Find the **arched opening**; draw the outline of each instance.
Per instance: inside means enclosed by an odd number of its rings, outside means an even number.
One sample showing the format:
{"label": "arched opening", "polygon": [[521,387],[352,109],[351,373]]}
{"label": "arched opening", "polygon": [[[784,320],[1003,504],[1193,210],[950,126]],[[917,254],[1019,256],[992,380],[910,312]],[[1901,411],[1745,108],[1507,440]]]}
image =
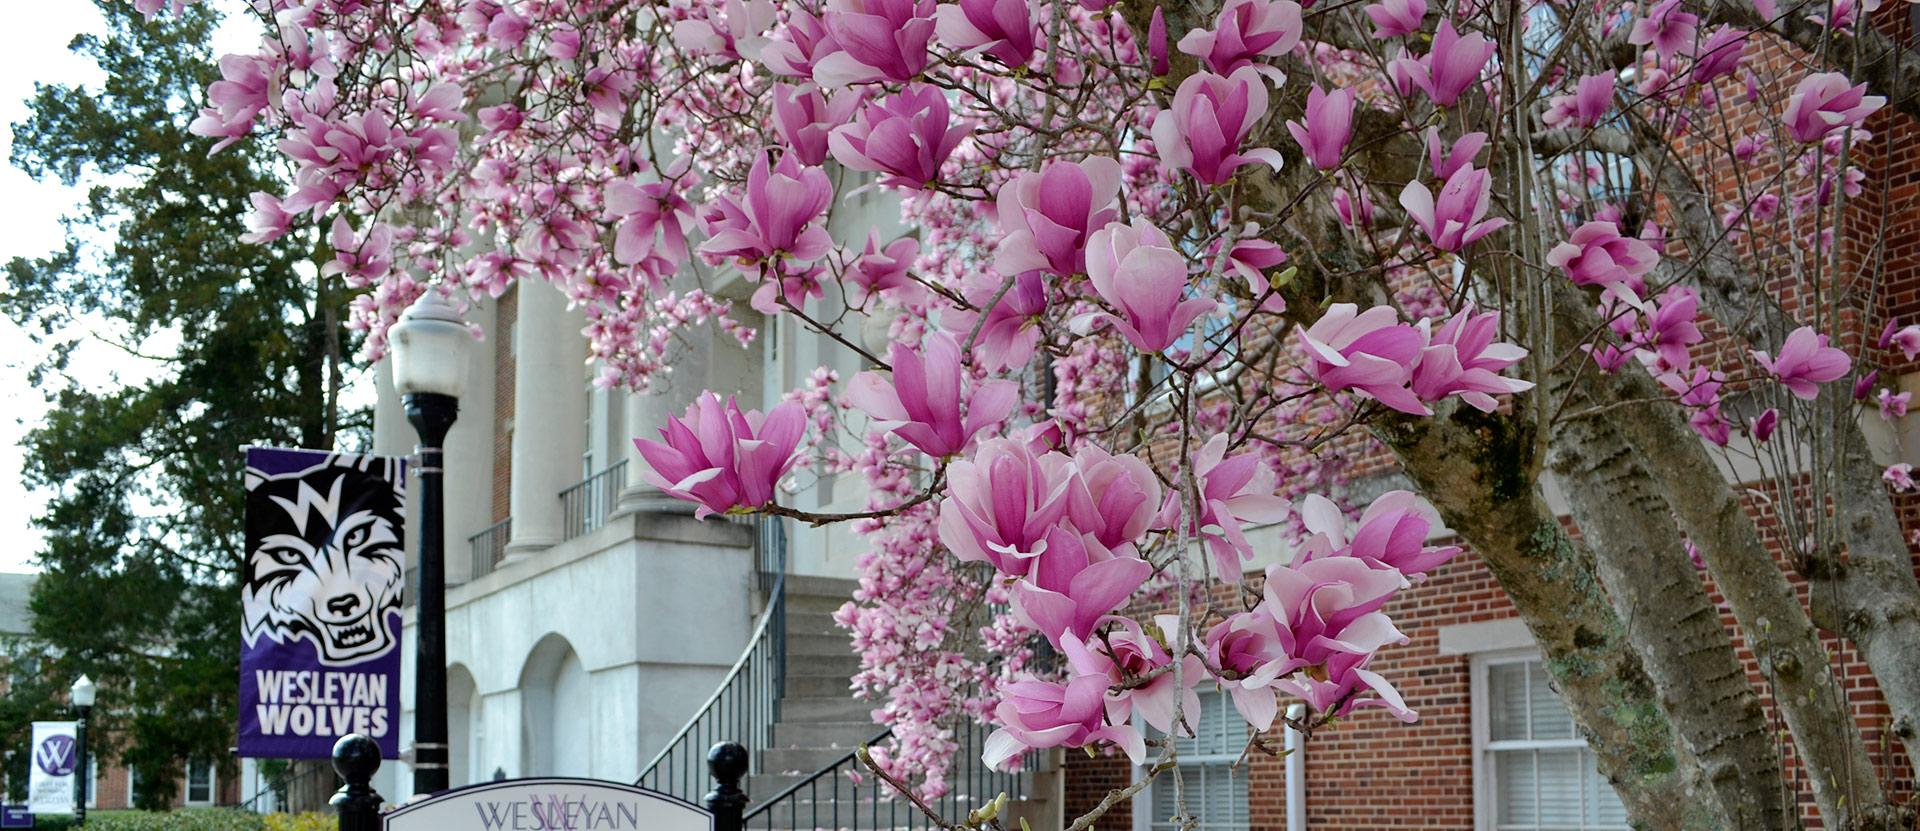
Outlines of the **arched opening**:
{"label": "arched opening", "polygon": [[566,638],[550,633],[540,641],[531,652],[521,674],[523,776],[591,776],[590,747],[592,716],[588,674]]}
{"label": "arched opening", "polygon": [[477,756],[475,748],[477,734],[476,723],[480,716],[479,699],[475,682],[471,674],[463,665],[456,664],[449,667],[447,673],[448,737],[449,783],[454,786],[470,784],[482,777],[476,766]]}

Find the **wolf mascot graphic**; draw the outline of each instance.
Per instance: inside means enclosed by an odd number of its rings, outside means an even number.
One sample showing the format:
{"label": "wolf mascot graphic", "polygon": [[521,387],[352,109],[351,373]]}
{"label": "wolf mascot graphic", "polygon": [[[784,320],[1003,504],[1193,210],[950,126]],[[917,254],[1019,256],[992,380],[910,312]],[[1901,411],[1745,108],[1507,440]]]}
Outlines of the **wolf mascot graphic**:
{"label": "wolf mascot graphic", "polygon": [[304,639],[313,645],[322,666],[345,666],[385,653],[396,646],[388,617],[400,611],[403,576],[403,483],[400,459],[354,454],[330,454],[304,470],[270,475],[250,465],[247,472],[248,504],[246,528],[250,549],[243,574],[244,642],[251,648],[262,636],[285,645]]}

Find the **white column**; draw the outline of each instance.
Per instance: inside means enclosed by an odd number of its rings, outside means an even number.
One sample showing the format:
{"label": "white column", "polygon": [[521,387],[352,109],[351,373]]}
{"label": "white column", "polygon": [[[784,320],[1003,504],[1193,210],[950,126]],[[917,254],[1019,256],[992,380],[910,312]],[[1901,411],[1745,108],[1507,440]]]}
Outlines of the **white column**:
{"label": "white column", "polygon": [[585,446],[586,397],[582,317],[566,309],[566,299],[558,289],[542,281],[523,281],[517,284],[515,403],[511,450],[512,476],[510,497],[512,525],[506,558],[517,559],[561,541],[563,516],[559,492],[581,480],[581,454]]}
{"label": "white column", "polygon": [[447,438],[445,451],[444,504],[446,575],[449,586],[464,583],[472,577],[471,537],[491,525],[492,503],[495,374],[493,338],[498,337],[496,325],[497,302],[487,298],[467,311],[467,319],[481,326],[486,339],[472,344],[466,354],[466,387],[459,404],[459,416]]}

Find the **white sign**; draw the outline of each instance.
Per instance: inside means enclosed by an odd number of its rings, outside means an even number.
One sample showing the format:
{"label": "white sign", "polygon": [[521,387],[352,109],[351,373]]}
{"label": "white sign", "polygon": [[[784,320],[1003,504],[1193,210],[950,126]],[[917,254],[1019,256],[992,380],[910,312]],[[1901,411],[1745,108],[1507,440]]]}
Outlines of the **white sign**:
{"label": "white sign", "polygon": [[706,809],[667,795],[622,783],[570,778],[533,778],[490,782],[448,791],[383,815],[384,831],[713,831],[713,817]]}
{"label": "white sign", "polygon": [[79,746],[77,740],[77,723],[72,721],[57,722],[33,722],[32,729],[28,811],[34,815],[69,814],[74,812],[77,778],[74,774],[79,761]]}

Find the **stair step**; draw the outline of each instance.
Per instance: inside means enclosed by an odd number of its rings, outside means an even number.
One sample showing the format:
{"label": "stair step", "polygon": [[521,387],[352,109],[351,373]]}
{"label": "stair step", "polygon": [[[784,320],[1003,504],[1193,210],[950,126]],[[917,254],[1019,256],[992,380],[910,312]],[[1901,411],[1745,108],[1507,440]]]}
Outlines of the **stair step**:
{"label": "stair step", "polygon": [[787,637],[787,649],[789,656],[822,657],[841,657],[855,655],[849,633],[841,632],[826,634],[800,634],[789,630]]}
{"label": "stair step", "polygon": [[789,614],[799,613],[831,615],[851,599],[850,595],[845,596],[823,595],[788,595],[786,603]]}
{"label": "stair step", "polygon": [[787,674],[789,679],[815,677],[830,677],[842,680],[849,678],[860,669],[860,659],[851,650],[850,646],[840,652],[814,655],[799,655],[789,651],[787,665]]}
{"label": "stair step", "polygon": [[[771,772],[784,773],[791,771],[808,773],[822,769],[842,759],[852,748],[843,747],[823,748],[776,748],[761,751],[761,769]],[[876,725],[874,732],[879,732]]]}
{"label": "stair step", "polygon": [[789,609],[786,618],[786,630],[789,635],[826,634],[837,634],[843,637],[850,637],[850,632],[842,628],[835,622],[831,613],[814,611],[804,611]]}
{"label": "stair step", "polygon": [[789,597],[804,596],[836,598],[842,602],[851,599],[859,584],[857,580],[842,578],[833,578],[809,575],[788,574],[785,579],[785,591]]}
{"label": "stair step", "polygon": [[843,697],[851,701],[851,668],[844,675],[831,673],[806,675],[791,672],[785,681],[787,696],[810,698]]}
{"label": "stair step", "polygon": [[862,720],[793,722],[776,724],[773,731],[773,748],[838,748],[849,751],[882,730],[868,718]]}
{"label": "stair step", "polygon": [[862,701],[851,698],[845,689],[837,696],[788,696],[780,702],[781,719],[790,722],[834,721],[847,721],[869,718],[872,711],[880,706],[875,702]]}

